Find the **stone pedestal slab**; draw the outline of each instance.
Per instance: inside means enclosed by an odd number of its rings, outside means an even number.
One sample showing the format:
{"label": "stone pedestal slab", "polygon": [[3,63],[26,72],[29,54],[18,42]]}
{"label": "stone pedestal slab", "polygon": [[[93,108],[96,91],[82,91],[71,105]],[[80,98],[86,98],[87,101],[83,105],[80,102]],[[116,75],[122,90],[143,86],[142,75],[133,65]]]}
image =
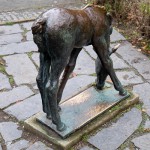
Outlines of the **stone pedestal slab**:
{"label": "stone pedestal slab", "polygon": [[[130,93],[130,97],[129,98],[129,94],[126,96],[120,96],[116,90],[111,86],[101,91],[98,91],[92,86],[79,94],[68,100],[63,102],[60,106],[61,106],[62,110],[60,114],[62,120],[66,125],[67,126],[66,130],[62,132],[58,132],[56,129],[55,125],[52,124],[51,120],[46,119],[46,118],[45,114],[41,112],[33,116],[25,121],[25,128],[35,133],[51,142],[56,145],[60,147],[60,149],[67,149],[74,145],[76,143],[81,139],[83,135],[87,134],[101,125],[105,123],[116,116],[118,113],[126,109],[130,106],[138,102],[138,97],[136,94]],[[117,107],[114,106],[117,105]]]}

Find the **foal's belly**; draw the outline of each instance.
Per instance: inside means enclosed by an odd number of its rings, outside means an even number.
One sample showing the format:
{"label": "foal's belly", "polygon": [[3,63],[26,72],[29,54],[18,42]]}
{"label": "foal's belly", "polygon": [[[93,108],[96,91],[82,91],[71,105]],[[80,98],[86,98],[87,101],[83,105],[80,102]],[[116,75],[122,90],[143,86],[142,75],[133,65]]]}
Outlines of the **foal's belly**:
{"label": "foal's belly", "polygon": [[80,48],[84,46],[90,45],[92,40],[93,33],[91,28],[90,27],[85,30],[84,28],[84,30],[82,29],[77,30],[76,36],[75,39],[75,48]]}
{"label": "foal's belly", "polygon": [[85,46],[91,45],[91,40],[85,40],[87,39],[80,41],[76,43],[75,42],[74,48],[83,48],[81,47]]}

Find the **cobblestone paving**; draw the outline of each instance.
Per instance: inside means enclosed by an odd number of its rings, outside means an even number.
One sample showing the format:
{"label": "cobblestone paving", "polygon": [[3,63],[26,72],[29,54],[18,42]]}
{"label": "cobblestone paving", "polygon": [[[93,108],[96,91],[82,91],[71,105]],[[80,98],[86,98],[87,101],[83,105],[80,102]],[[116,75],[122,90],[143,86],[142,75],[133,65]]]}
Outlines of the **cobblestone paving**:
{"label": "cobblestone paving", "polygon": [[[30,29],[33,22],[27,22],[13,25],[6,25],[0,26],[0,36],[4,38],[0,38],[0,113],[2,114],[0,117],[0,140],[1,142],[0,149],[17,150],[23,149],[32,150],[36,149],[45,150],[58,149],[46,142],[41,138],[24,131],[22,121],[42,110],[41,100],[35,81],[39,64],[37,49],[36,45],[33,43]],[[125,87],[131,89],[140,95],[141,104],[137,105],[132,109],[125,112],[119,117],[115,118],[112,122],[108,123],[89,135],[82,141],[73,147],[73,149],[90,150],[100,149],[101,150],[125,150],[149,150],[150,148],[150,93],[149,95],[150,83],[150,61],[148,57],[139,52],[128,42],[125,39],[121,34],[116,31],[115,29],[111,38],[112,44],[117,43],[121,43],[121,46],[116,53],[111,56],[114,61],[114,67],[116,70],[118,76]],[[76,67],[68,82],[63,95],[63,100],[74,95],[95,81],[95,63],[96,55],[92,50],[92,45],[87,47],[84,47],[78,58]],[[10,16],[14,14],[13,12]]]}
{"label": "cobblestone paving", "polygon": [[40,11],[38,10],[21,10],[17,11],[5,12],[0,13],[0,24],[6,24],[4,23],[10,24],[14,22],[18,22],[19,21],[21,22],[25,20],[34,20],[37,16],[38,18],[38,15],[42,13],[42,12],[48,10],[46,9],[41,9]]}
{"label": "cobblestone paving", "polygon": [[82,3],[85,1],[81,2],[83,1],[79,2],[80,1],[76,2],[75,1],[70,3],[65,2],[67,3],[57,4],[57,3],[52,5],[47,8],[30,9],[22,10],[13,11],[3,12],[0,13],[0,24],[12,24],[16,22],[20,22],[31,21],[38,17],[41,13],[55,6],[65,7],[70,8],[75,8],[73,9],[81,8],[86,5]]}

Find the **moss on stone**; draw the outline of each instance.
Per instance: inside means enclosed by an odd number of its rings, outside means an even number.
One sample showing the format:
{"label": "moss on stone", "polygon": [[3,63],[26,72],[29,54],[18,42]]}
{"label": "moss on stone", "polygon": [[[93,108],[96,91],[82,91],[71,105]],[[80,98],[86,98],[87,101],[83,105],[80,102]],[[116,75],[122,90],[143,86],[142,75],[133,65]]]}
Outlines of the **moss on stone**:
{"label": "moss on stone", "polygon": [[8,75],[9,81],[9,82],[11,85],[12,86],[16,85],[15,84],[15,82],[12,75]]}
{"label": "moss on stone", "polygon": [[0,72],[6,74],[5,66],[4,65],[0,65]]}
{"label": "moss on stone", "polygon": [[8,26],[14,25],[14,22],[6,22],[5,25],[10,25]]}
{"label": "moss on stone", "polygon": [[27,54],[30,59],[32,58],[32,56],[33,52],[28,52]]}

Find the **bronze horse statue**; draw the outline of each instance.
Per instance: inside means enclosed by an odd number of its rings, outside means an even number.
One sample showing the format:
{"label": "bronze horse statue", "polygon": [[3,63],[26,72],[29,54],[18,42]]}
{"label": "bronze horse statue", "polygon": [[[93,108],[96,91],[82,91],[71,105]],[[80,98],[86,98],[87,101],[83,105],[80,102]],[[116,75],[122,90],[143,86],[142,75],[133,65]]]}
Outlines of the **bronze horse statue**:
{"label": "bronze horse statue", "polygon": [[[115,88],[119,93],[121,95],[126,95],[127,92],[124,90],[114,71],[112,62],[109,56],[112,52],[111,53],[109,49],[110,45],[110,35],[112,31],[112,18],[106,11],[103,7],[96,5],[90,5],[81,10],[73,10],[62,8],[54,8],[40,15],[33,24],[32,28],[33,38],[35,43],[37,44],[40,55],[40,65],[39,72],[37,78],[37,84],[41,95],[43,107],[43,111],[47,114],[47,117],[52,119],[52,122],[57,126],[57,130],[61,131],[65,130],[65,124],[61,120],[59,113],[60,108],[59,105],[62,96],[63,90],[69,77],[75,66],[78,55],[84,46],[93,45],[94,51],[97,53],[98,57],[96,64],[97,81],[96,86],[98,89],[102,89],[104,85],[107,76],[109,75],[113,82]],[[64,69],[64,73],[61,81],[59,84],[59,78]]]}

